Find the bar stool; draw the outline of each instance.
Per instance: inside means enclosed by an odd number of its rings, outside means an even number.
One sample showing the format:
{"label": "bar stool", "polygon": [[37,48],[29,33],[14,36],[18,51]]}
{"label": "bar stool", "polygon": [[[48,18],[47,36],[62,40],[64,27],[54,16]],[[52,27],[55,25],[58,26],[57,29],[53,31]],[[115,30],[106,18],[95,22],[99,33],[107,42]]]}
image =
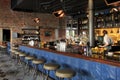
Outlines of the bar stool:
{"label": "bar stool", "polygon": [[3,50],[1,50],[4,55],[6,52],[7,47],[3,45],[0,46],[0,48]]}
{"label": "bar stool", "polygon": [[35,59],[34,58],[33,56],[25,56],[25,60],[27,60],[26,65],[26,67],[25,68],[29,71],[27,71],[28,73],[31,69],[30,70],[31,67],[30,62]]}
{"label": "bar stool", "polygon": [[[34,71],[35,71],[33,75],[33,76],[37,76],[37,74],[39,70],[38,65],[42,65],[41,66],[45,63],[46,60],[42,58],[40,59],[36,59],[31,62],[34,64]],[[42,73],[43,69],[40,71],[40,72],[42,76]]]}
{"label": "bar stool", "polygon": [[47,80],[48,79],[49,73],[50,71],[54,71],[58,69],[60,66],[59,64],[53,63],[45,63],[43,67],[47,72],[48,70],[47,75],[48,76],[44,79]]}
{"label": "bar stool", "polygon": [[63,78],[69,79],[67,80],[71,80],[71,78],[75,76],[76,73],[74,73],[76,72],[71,69],[59,69],[55,71],[57,72],[55,73],[56,75],[59,79],[58,80],[64,79],[63,80],[65,79]]}
{"label": "bar stool", "polygon": [[17,50],[12,49],[8,50],[10,51],[10,56],[11,58],[15,58],[15,52],[17,52]]}
{"label": "bar stool", "polygon": [[[24,64],[24,60],[27,55],[28,54],[26,54],[22,52],[20,52],[19,55],[19,62],[22,64]],[[23,60],[23,61],[22,62],[22,60]]]}
{"label": "bar stool", "polygon": [[17,64],[19,63],[19,56],[20,52],[17,50],[15,50],[15,53],[14,53]]}

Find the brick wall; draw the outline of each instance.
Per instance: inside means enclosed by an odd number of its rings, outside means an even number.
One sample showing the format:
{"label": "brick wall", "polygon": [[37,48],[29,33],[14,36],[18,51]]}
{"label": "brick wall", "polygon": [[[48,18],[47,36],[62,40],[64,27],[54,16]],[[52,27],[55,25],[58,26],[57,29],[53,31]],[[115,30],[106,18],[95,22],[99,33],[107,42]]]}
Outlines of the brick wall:
{"label": "brick wall", "polygon": [[[52,35],[48,37],[45,37],[42,33],[44,32],[41,32],[41,35],[40,36],[42,40],[51,40],[51,39],[53,40],[55,38],[54,31],[55,28],[59,27],[59,25],[62,27],[60,28],[64,28],[65,26],[64,21],[65,23],[65,19],[62,19],[62,24],[61,26],[59,21],[60,20],[53,15],[51,14],[33,13],[23,12],[15,11],[11,10],[11,8],[10,1],[12,0],[0,0],[0,28],[4,28],[11,29],[12,27],[12,31],[15,32],[22,33],[22,32],[21,28],[24,27],[29,27],[42,26],[42,27],[46,29],[44,30],[44,29],[41,29],[41,31],[44,31],[48,29],[50,29],[52,31]],[[35,17],[37,17],[41,20],[40,21],[39,23],[35,23],[34,20]],[[18,40],[22,40],[20,39],[15,39],[12,41],[17,42],[19,41],[20,44],[22,42]],[[61,33],[63,34],[66,32],[62,30],[61,31],[60,35]]]}

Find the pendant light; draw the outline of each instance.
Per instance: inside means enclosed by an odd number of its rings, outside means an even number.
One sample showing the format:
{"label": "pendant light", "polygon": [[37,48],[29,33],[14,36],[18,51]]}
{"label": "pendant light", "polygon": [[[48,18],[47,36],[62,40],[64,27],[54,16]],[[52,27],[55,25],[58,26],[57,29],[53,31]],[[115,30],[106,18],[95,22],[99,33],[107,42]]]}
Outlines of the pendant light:
{"label": "pendant light", "polygon": [[23,11],[23,20],[22,25],[24,28],[26,24],[25,23],[25,15]]}
{"label": "pendant light", "polygon": [[[35,15],[34,21],[35,23],[39,23],[40,21],[39,17],[38,19],[36,12]],[[37,13],[37,10],[38,8],[39,10],[39,0],[36,0],[35,6],[36,10]]]}
{"label": "pendant light", "polygon": [[34,20],[35,23],[39,23],[40,21],[38,17],[35,17]]}
{"label": "pendant light", "polygon": [[59,17],[63,17],[65,15],[63,11],[64,10],[60,10],[53,12],[54,16]]}

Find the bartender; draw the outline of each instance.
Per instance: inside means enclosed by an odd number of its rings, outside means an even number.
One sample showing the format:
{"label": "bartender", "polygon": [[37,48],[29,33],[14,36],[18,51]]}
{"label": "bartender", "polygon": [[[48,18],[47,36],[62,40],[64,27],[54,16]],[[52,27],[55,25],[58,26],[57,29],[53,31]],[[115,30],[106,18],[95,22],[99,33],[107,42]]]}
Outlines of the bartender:
{"label": "bartender", "polygon": [[103,30],[103,43],[105,43],[101,46],[99,47],[103,47],[107,49],[106,50],[108,53],[111,49],[110,41],[108,40],[110,40],[110,36],[108,36],[108,32],[105,30]]}

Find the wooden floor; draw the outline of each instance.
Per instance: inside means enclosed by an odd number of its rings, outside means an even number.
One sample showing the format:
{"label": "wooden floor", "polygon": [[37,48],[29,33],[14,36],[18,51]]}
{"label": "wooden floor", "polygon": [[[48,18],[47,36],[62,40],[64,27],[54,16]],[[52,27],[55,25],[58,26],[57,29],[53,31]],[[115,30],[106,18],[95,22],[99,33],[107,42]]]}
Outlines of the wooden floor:
{"label": "wooden floor", "polygon": [[[39,75],[35,77],[34,75],[33,77],[33,71],[31,72],[26,72],[25,67],[25,65],[17,64],[14,59],[11,58],[6,52],[1,49],[0,52],[0,80],[44,80],[42,79],[44,78]],[[54,79],[50,79],[50,78],[47,80],[52,80]]]}

